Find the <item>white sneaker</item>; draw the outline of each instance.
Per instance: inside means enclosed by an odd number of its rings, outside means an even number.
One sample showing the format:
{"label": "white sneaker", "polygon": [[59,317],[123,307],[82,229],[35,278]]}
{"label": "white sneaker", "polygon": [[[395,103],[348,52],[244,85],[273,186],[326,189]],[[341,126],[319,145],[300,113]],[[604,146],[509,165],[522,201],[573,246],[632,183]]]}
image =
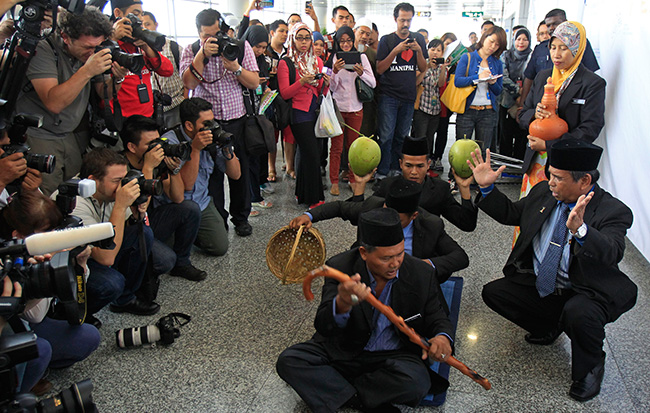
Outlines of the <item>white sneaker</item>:
{"label": "white sneaker", "polygon": [[262,192],[267,194],[271,194],[275,193],[275,190],[270,183],[266,183],[259,186]]}
{"label": "white sneaker", "polygon": [[433,170],[438,171],[444,171],[444,168],[442,164],[441,159],[437,159],[434,164],[433,169]]}

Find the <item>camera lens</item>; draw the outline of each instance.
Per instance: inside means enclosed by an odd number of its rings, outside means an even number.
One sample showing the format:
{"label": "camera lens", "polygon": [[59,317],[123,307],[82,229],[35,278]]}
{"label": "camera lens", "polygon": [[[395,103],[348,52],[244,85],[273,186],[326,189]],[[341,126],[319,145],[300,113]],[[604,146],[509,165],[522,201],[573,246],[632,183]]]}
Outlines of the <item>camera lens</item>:
{"label": "camera lens", "polygon": [[30,168],[35,169],[41,172],[47,173],[51,173],[54,171],[55,163],[55,156],[51,155],[37,154],[27,153],[26,155],[27,167]]}
{"label": "camera lens", "polygon": [[145,64],[144,58],[142,54],[132,54],[121,52],[123,51],[113,49],[112,54],[113,61],[117,62],[120,65],[128,69],[133,73],[140,73]]}
{"label": "camera lens", "polygon": [[191,156],[191,143],[187,142],[186,143],[174,144],[168,144],[163,147],[164,149],[165,156],[174,157],[178,158],[183,161],[189,160]]}
{"label": "camera lens", "polygon": [[88,379],[74,384],[67,389],[65,389],[55,396],[40,401],[37,406],[37,411],[42,412],[92,412],[97,410],[92,398],[92,392],[93,386],[91,380]]}
{"label": "camera lens", "polygon": [[141,196],[144,195],[150,196],[161,195],[163,192],[163,186],[162,182],[158,179],[144,179],[140,181],[140,186]]}
{"label": "camera lens", "polygon": [[76,288],[76,276],[74,270],[74,261],[67,251],[54,255],[50,261],[31,265],[25,267],[23,282],[23,295],[26,299],[50,297],[56,297],[65,302],[77,301]]}

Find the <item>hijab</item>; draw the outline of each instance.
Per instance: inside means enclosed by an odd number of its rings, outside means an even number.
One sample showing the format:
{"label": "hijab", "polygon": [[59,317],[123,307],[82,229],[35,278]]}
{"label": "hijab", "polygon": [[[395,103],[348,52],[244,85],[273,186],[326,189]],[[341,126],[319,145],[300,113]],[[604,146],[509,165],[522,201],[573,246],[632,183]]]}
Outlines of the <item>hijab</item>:
{"label": "hijab", "polygon": [[336,51],[342,51],[342,49],[340,45],[340,41],[343,35],[346,34],[349,36],[352,41],[352,46],[351,51],[355,51],[357,50],[355,46],[354,45],[355,41],[355,37],[354,32],[349,26],[345,25],[338,29],[335,35],[335,43]]}
{"label": "hijab", "polygon": [[[269,34],[265,27],[257,25],[253,25],[248,27],[242,37],[240,41],[247,41],[250,45],[252,47],[264,42],[269,43]],[[263,77],[268,77],[268,66],[266,62],[265,54],[264,53],[256,58],[259,70],[259,75]]]}
{"label": "hijab", "polygon": [[587,45],[586,33],[583,25],[574,21],[566,21],[559,25],[555,30],[549,42],[549,48],[554,38],[558,39],[568,47],[574,57],[574,61],[570,67],[563,71],[561,71],[554,66],[552,73],[552,80],[555,87],[556,95],[565,89],[571,81],[581,63]]}
{"label": "hijab", "polygon": [[[506,62],[510,78],[514,81],[519,80],[523,74],[526,64],[532,51],[530,46],[531,36],[530,32],[525,28],[520,28],[515,34],[511,47],[505,53]],[[515,41],[521,34],[525,35],[529,42],[528,48],[520,52],[515,46]]]}
{"label": "hijab", "polygon": [[[303,77],[307,75],[314,75],[318,73],[318,58],[315,56],[313,48],[313,39],[308,50],[304,53],[300,53],[295,43],[295,38],[299,31],[306,31],[308,36],[312,37],[312,31],[305,23],[299,22],[294,25],[290,31],[288,37],[288,51],[287,55],[291,59],[298,70],[299,76]],[[309,83],[314,86],[318,85],[318,80],[315,80]]]}

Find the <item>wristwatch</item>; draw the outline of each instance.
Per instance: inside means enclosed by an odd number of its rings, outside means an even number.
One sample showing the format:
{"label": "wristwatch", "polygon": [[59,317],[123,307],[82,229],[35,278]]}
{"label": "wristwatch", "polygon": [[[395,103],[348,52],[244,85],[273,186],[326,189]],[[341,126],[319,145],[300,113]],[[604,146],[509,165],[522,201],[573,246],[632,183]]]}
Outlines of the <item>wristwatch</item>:
{"label": "wristwatch", "polygon": [[239,69],[233,72],[236,77],[239,77],[242,73],[243,69],[242,66],[239,66]]}
{"label": "wristwatch", "polygon": [[575,238],[580,239],[584,238],[586,236],[587,232],[587,227],[586,223],[583,222],[583,223],[577,230],[573,235]]}

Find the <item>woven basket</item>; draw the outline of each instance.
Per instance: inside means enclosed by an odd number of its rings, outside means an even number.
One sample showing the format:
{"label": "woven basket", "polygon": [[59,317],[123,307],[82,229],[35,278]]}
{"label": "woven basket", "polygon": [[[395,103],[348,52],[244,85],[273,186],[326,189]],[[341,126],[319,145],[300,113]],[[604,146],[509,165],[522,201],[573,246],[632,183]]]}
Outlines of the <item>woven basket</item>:
{"label": "woven basket", "polygon": [[267,264],[271,272],[285,284],[294,283],[300,283],[307,276],[308,272],[324,264],[326,255],[326,250],[322,235],[317,229],[313,227],[307,230],[302,225],[298,230],[289,228],[289,226],[285,226],[276,232],[270,239],[267,245],[266,252],[266,258]]}

